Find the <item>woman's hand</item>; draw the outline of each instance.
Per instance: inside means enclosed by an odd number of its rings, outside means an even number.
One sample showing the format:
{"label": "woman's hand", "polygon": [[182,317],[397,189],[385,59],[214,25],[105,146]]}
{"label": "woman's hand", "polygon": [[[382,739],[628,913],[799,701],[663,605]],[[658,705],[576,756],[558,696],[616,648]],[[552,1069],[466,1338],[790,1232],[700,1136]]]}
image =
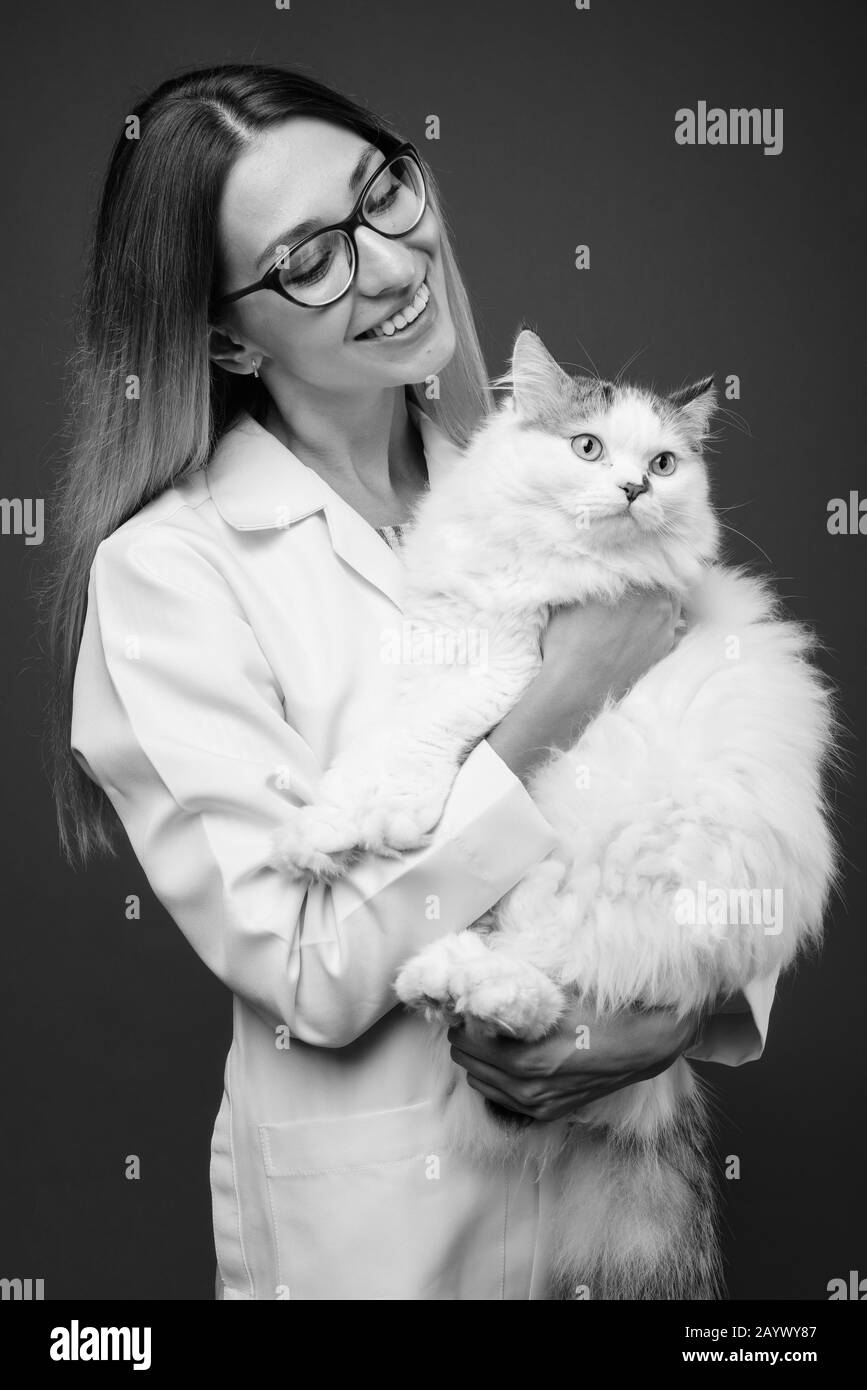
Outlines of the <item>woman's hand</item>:
{"label": "woman's hand", "polygon": [[615,605],[594,601],[554,609],[542,634],[543,671],[555,682],[570,683],[580,678],[583,692],[596,692],[600,703],[609,692],[617,699],[675,645],[675,630],[681,610],[681,602],[665,591],[631,590]]}
{"label": "woman's hand", "polygon": [[626,1010],[599,1022],[586,1004],[576,1004],[563,1016],[555,1032],[539,1043],[501,1037],[477,1036],[471,1027],[455,1026],[448,1031],[452,1058],[466,1070],[468,1084],[488,1099],[509,1110],[537,1121],[552,1121],[631,1084],[654,1077],[666,1069],[694,1044],[700,1029],[701,1015],[698,1011],[679,1019],[668,1009]]}
{"label": "woman's hand", "polygon": [[516,705],[487,736],[488,743],[518,777],[526,781],[549,750],[565,750],[573,745],[609,695],[619,699],[642,675],[676,646],[681,603],[665,592],[632,591],[614,606],[595,601],[554,610],[542,638],[543,663],[540,671]]}

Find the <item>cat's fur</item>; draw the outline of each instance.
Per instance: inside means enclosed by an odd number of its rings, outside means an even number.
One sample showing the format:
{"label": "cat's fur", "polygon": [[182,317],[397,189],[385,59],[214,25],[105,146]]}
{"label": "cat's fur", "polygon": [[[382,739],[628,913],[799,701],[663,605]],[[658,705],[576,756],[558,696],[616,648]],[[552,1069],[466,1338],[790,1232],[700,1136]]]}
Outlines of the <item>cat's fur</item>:
{"label": "cat's fur", "polygon": [[[525,329],[516,340],[508,382],[513,394],[478,429],[460,466],[422,500],[402,551],[407,574],[405,615],[420,643],[416,659],[400,667],[393,703],[381,730],[328,769],[314,805],[297,809],[278,835],[274,862],[292,873],[335,878],[361,848],[395,854],[421,844],[438,819],[461,759],[510,710],[540,668],[540,637],[553,606],[596,598],[614,603],[631,587],[673,591],[684,603],[686,634],[619,702],[609,701],[568,753],[551,752],[528,787],[558,837],[557,848],[508,893],[476,929],[441,938],[404,966],[395,986],[403,1001],[440,1020],[465,1019],[474,1027],[536,1040],[551,1030],[575,993],[601,1017],[634,1004],[672,1007],[680,1016],[737,992],[753,978],[791,963],[801,944],[817,941],[836,863],[821,783],[834,736],[829,689],[810,660],[813,638],[803,626],[785,619],[767,583],[715,563],[721,539],[701,451],[715,404],[711,380],[668,395],[564,373],[535,334]],[[520,1128],[500,1123],[464,1083],[440,1040],[441,1064],[456,1071],[448,1102],[455,1140],[487,1162],[521,1154],[558,1167],[561,1196],[555,1224],[558,1297],[586,1288],[592,1298],[714,1298],[721,1290],[705,1107],[697,1077],[682,1058],[663,1074],[586,1106],[572,1120]],[[571,440],[590,433],[605,449],[595,462],[576,454]],[[759,911],[763,900],[735,893],[782,893],[782,921]],[[649,472],[650,461],[666,451],[677,459],[670,477]],[[703,886],[714,909],[690,911]]]}

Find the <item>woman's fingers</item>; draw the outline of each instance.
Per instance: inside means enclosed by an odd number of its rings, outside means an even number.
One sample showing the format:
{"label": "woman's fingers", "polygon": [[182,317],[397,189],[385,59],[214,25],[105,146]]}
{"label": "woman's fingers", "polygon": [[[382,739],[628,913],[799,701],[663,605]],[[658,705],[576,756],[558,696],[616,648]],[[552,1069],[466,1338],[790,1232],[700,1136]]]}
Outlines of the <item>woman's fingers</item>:
{"label": "woman's fingers", "polygon": [[451,1056],[468,1074],[493,1086],[498,1087],[508,1086],[512,1075],[491,1063],[483,1060],[453,1044],[450,1049]]}
{"label": "woman's fingers", "polygon": [[466,1071],[468,1084],[479,1083],[475,1090],[485,1086],[498,1093],[490,1099],[507,1098],[509,1104],[523,1113],[538,1114],[565,1100],[575,1107],[580,1107],[623,1088],[654,1077],[664,1068],[655,1063],[639,1069],[619,1070],[601,1074],[590,1072],[583,1074],[567,1071],[548,1076],[517,1075],[509,1069],[484,1060],[452,1043],[450,1050],[452,1058]]}
{"label": "woman's fingers", "polygon": [[[486,1096],[522,1113],[537,1116],[562,1099],[562,1089],[556,1077],[531,1077],[516,1075],[468,1053],[452,1044],[451,1056],[467,1073],[467,1084],[483,1092]],[[585,1086],[576,1086],[574,1078],[566,1090],[574,1105],[580,1105],[597,1097],[599,1089],[590,1082]]]}
{"label": "woman's fingers", "polygon": [[532,1111],[524,1108],[511,1096],[492,1085],[475,1077],[471,1073],[467,1073],[467,1085],[485,1098],[516,1114],[532,1116]]}
{"label": "woman's fingers", "polygon": [[530,1043],[524,1040],[482,1033],[475,1033],[460,1025],[455,1025],[448,1030],[448,1040],[466,1056],[499,1068],[513,1075],[531,1075],[535,1071],[540,1048],[545,1045]]}
{"label": "woman's fingers", "polygon": [[467,1072],[467,1083],[475,1089],[487,1088],[483,1092],[486,1096],[522,1113],[535,1115],[550,1102],[554,1094],[550,1083],[541,1080],[515,1076],[510,1072],[469,1054],[452,1044],[451,1057]]}

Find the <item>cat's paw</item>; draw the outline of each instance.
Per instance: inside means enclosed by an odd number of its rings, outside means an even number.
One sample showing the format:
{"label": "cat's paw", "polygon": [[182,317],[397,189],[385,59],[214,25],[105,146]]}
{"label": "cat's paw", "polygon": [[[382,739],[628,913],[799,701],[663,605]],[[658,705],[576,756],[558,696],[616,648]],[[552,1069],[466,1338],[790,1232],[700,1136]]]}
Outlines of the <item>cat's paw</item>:
{"label": "cat's paw", "polygon": [[375,795],[359,805],[358,818],[360,841],[365,848],[380,854],[398,853],[420,848],[429,843],[431,833],[441,818],[457,768],[448,767],[433,772],[426,768],[423,780],[416,774],[415,784],[410,776],[391,775],[383,780],[376,789]]}
{"label": "cat's paw", "polygon": [[475,964],[465,972],[463,994],[460,1000],[460,1013],[481,1023],[486,1031],[531,1041],[540,1040],[551,1031],[563,1011],[564,999],[558,986],[534,966],[498,951],[490,951],[488,961]]}
{"label": "cat's paw", "polygon": [[558,987],[533,965],[488,948],[482,938],[471,931],[437,940],[405,965],[398,976],[395,987],[399,997],[410,1007],[422,1010],[429,1020],[451,1023],[461,1018],[471,1018],[482,1025],[485,1031],[533,1040],[543,1037],[551,1030],[562,1012],[563,996]]}
{"label": "cat's paw", "polygon": [[358,822],[359,841],[365,849],[386,857],[421,848],[430,842],[430,830],[438,818],[425,807],[395,801],[391,804],[378,805],[361,813]]}
{"label": "cat's paw", "polygon": [[292,879],[311,878],[317,881],[331,882],[341,877],[359,854],[359,828],[356,820],[339,807],[313,805],[295,809],[291,815],[275,832],[272,838],[270,863]]}
{"label": "cat's paw", "polygon": [[402,967],[395,981],[395,989],[398,996],[408,1007],[422,1011],[429,1021],[451,1022],[459,1015],[458,1002],[462,995],[465,972],[470,963],[490,954],[478,936],[468,930],[461,933],[441,938],[413,957]]}

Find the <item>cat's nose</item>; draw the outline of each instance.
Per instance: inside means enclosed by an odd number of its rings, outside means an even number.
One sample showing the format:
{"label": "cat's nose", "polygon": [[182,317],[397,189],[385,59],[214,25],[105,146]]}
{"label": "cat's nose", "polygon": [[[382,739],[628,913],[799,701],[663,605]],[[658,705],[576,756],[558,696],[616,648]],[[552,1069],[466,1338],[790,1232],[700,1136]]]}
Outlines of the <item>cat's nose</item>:
{"label": "cat's nose", "polygon": [[629,505],[641,494],[649,491],[649,481],[645,474],[640,483],[627,482],[621,485],[623,490],[626,494]]}

